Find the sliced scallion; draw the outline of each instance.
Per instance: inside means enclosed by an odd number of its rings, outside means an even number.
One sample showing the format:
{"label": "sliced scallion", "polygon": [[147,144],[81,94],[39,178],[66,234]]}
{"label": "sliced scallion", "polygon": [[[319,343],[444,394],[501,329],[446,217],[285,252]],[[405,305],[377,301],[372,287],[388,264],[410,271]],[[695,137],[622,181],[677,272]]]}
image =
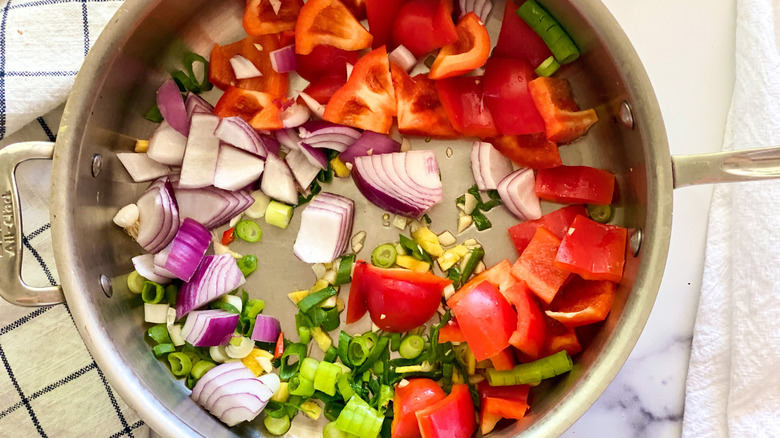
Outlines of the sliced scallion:
{"label": "sliced scallion", "polygon": [[302,362],[301,367],[299,373],[304,377],[310,380],[314,380],[316,371],[320,363],[315,359],[306,357]]}
{"label": "sliced scallion", "polygon": [[152,326],[147,329],[147,334],[155,343],[159,344],[168,343],[173,343],[168,333],[167,324],[158,324],[153,326]]}
{"label": "sliced scallion", "polygon": [[256,319],[257,315],[264,309],[265,304],[264,300],[254,299],[247,300],[243,310],[245,315],[248,319],[252,320]]}
{"label": "sliced scallion", "polygon": [[165,290],[163,286],[154,282],[148,280],[144,282],[141,293],[142,299],[145,303],[153,304],[157,304],[161,302],[165,295]]}
{"label": "sliced scallion", "polygon": [[550,56],[539,65],[535,70],[537,75],[543,77],[548,77],[553,75],[560,67],[560,63],[556,60],[554,56]]}
{"label": "sliced scallion", "polygon": [[338,309],[335,307],[325,311],[326,316],[324,321],[322,322],[321,326],[324,331],[329,332],[336,329],[340,326],[340,322]]}
{"label": "sliced scallion", "polygon": [[295,395],[300,396],[305,399],[311,397],[315,392],[313,380],[308,379],[300,374],[295,374],[289,381],[288,387],[290,395]]}
{"label": "sliced scallion", "polygon": [[134,270],[134,271],[129,274],[127,280],[128,289],[135,294],[141,294],[143,290],[144,283],[148,281],[147,279],[141,276],[138,272]]}
{"label": "sliced scallion", "polygon": [[349,334],[342,330],[339,334],[338,345],[337,349],[339,358],[345,366],[352,368],[354,366],[349,358],[349,352],[350,344],[353,339]]}
{"label": "sliced scallion", "polygon": [[262,230],[259,225],[255,222],[251,220],[241,220],[235,225],[234,232],[235,236],[245,241],[254,243],[261,240],[263,234]]}
{"label": "sliced scallion", "polygon": [[266,210],[265,219],[268,224],[284,229],[289,225],[293,213],[293,209],[291,206],[271,200]]}
{"label": "sliced scallion", "polygon": [[335,422],[336,428],[344,432],[350,433],[361,438],[375,438],[381,431],[384,416],[379,414],[379,412],[369,406],[368,403],[359,397],[351,397]]}
{"label": "sliced scallion", "polygon": [[350,254],[342,257],[339,263],[336,280],[333,285],[339,285],[351,282],[352,269],[356,258],[355,254]]}
{"label": "sliced scallion", "polygon": [[301,311],[305,313],[329,298],[337,294],[336,288],[329,286],[307,296],[298,302],[298,306]]}
{"label": "sliced scallion", "polygon": [[573,368],[573,363],[570,357],[566,351],[562,351],[553,355],[528,363],[517,365],[513,369],[506,371],[499,371],[492,369],[487,369],[487,377],[488,381],[491,386],[507,386],[523,384],[537,383],[544,379],[553,377],[569,371]]}
{"label": "sliced scallion", "polygon": [[322,392],[331,396],[335,395],[337,390],[336,387],[338,379],[341,374],[341,367],[335,364],[322,361],[316,369],[314,380],[314,389]]}
{"label": "sliced scallion", "polygon": [[476,247],[472,249],[468,259],[465,265],[462,270],[461,275],[461,282],[465,283],[473,273],[476,267],[479,263],[484,257],[485,253],[483,247]]}
{"label": "sliced scallion", "polygon": [[578,58],[580,53],[574,42],[551,14],[534,0],[527,0],[518,8],[517,13],[544,41],[558,62],[565,64],[572,62]]}
{"label": "sliced scallion", "polygon": [[244,255],[236,262],[244,277],[246,278],[256,270],[258,265],[258,258],[254,255]]}
{"label": "sliced scallion", "polygon": [[190,358],[185,354],[181,352],[172,352],[166,357],[170,365],[172,374],[177,377],[182,377],[187,376],[190,372],[192,367],[192,363]]}
{"label": "sliced scallion", "polygon": [[404,337],[400,344],[399,352],[402,357],[406,359],[412,359],[417,357],[421,355],[425,347],[425,341],[422,336],[416,335],[409,335]]}
{"label": "sliced scallion", "polygon": [[166,300],[170,306],[175,307],[176,305],[176,300],[178,295],[179,287],[174,284],[169,284],[165,286],[165,294]]}
{"label": "sliced scallion", "polygon": [[592,220],[601,223],[606,223],[610,221],[612,217],[612,209],[610,205],[601,205],[587,204],[587,210],[588,214]]}
{"label": "sliced scallion", "polygon": [[268,432],[273,435],[278,436],[284,435],[290,429],[291,423],[290,418],[286,415],[276,418],[267,414],[263,421],[263,423]]}
{"label": "sliced scallion", "polygon": [[388,268],[392,267],[395,262],[397,254],[394,244],[386,243],[378,246],[374,249],[371,255],[371,261],[373,265],[382,268]]}
{"label": "sliced scallion", "polygon": [[171,343],[161,343],[153,347],[153,353],[156,358],[159,358],[165,355],[175,351],[175,346]]}
{"label": "sliced scallion", "polygon": [[352,339],[351,343],[349,345],[348,353],[348,357],[349,363],[353,366],[358,366],[364,363],[370,352],[369,340],[361,336]]}
{"label": "sliced scallion", "polygon": [[[300,368],[302,360],[307,357],[307,348],[305,344],[299,343],[294,343],[285,347],[284,352],[281,357],[281,363],[279,375],[280,379],[284,381],[288,380],[296,374]],[[295,362],[290,363],[289,360],[291,356],[296,358]]]}

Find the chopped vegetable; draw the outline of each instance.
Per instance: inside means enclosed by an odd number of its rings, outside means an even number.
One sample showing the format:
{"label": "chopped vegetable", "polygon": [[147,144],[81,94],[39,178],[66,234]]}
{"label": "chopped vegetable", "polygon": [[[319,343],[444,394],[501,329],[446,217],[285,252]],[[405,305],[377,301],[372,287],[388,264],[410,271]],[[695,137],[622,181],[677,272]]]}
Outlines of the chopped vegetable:
{"label": "chopped vegetable", "polygon": [[327,45],[350,51],[365,49],[371,46],[372,37],[340,0],[312,0],[305,3],[299,12],[295,28],[295,49],[297,54],[305,55],[311,53],[316,45]]}
{"label": "chopped vegetable", "polygon": [[197,347],[202,346],[210,347],[224,345],[228,344],[236,328],[239,319],[239,315],[221,310],[204,310],[200,311],[191,311],[182,329],[182,334],[187,342]]}
{"label": "chopped vegetable", "polygon": [[383,418],[376,410],[372,408],[363,400],[359,397],[351,397],[335,422],[335,427],[342,431],[356,435],[361,438],[375,438],[379,433],[382,426]]}
{"label": "chopped vegetable", "polygon": [[389,268],[393,266],[396,260],[397,253],[394,245],[389,243],[384,244],[380,245],[374,249],[371,256],[371,260],[372,264],[378,267],[383,268]]}
{"label": "chopped vegetable", "polygon": [[346,249],[352,229],[354,213],[354,202],[348,198],[330,193],[322,192],[313,199],[310,204],[306,206],[301,214],[301,225],[293,247],[294,255],[306,263],[330,263],[341,255]]}
{"label": "chopped vegetable", "polygon": [[570,143],[585,134],[590,127],[598,121],[598,117],[594,109],[580,110],[578,106],[572,97],[568,80],[550,77],[540,77],[528,82],[528,88],[536,106],[545,122],[545,129],[547,140],[561,144]]}
{"label": "chopped vegetable", "polygon": [[490,56],[490,39],[485,25],[476,14],[470,13],[461,18],[455,28],[458,35],[458,40],[440,49],[430,69],[429,79],[437,79],[458,76],[483,66]]}
{"label": "chopped vegetable", "polygon": [[556,376],[569,371],[573,368],[573,363],[567,352],[563,351],[529,363],[517,365],[511,371],[500,371],[492,369],[488,369],[487,374],[487,379],[491,386],[501,386],[516,385],[532,383],[537,383],[544,379]]}
{"label": "chopped vegetable", "polygon": [[580,54],[575,44],[566,32],[552,15],[534,0],[526,0],[517,10],[517,14],[542,38],[549,48],[556,60],[562,64],[567,64],[576,60]]}
{"label": "chopped vegetable", "polygon": [[583,216],[577,216],[562,240],[555,258],[555,266],[566,271],[575,273],[587,280],[607,280],[618,284],[622,278],[625,261],[625,253],[627,234],[627,229],[619,226],[598,223]]}
{"label": "chopped vegetable", "polygon": [[265,214],[265,219],[268,224],[284,229],[288,226],[292,217],[293,209],[291,206],[272,200],[268,205]]}
{"label": "chopped vegetable", "polygon": [[512,275],[516,278],[526,282],[528,286],[544,304],[549,304],[571,273],[563,270],[554,263],[561,241],[544,227],[538,227],[532,239],[512,268]]}

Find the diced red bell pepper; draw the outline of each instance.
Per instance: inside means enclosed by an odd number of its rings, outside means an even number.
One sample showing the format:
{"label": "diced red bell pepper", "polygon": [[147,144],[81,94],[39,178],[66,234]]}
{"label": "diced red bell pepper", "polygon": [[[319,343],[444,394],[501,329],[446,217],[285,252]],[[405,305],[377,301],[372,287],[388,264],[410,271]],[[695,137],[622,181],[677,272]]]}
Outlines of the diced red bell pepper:
{"label": "diced red bell pepper", "polygon": [[271,0],[247,0],[243,20],[243,27],[247,34],[251,36],[256,36],[270,34],[276,34],[283,31],[294,29],[299,11],[303,5],[303,0],[280,0],[279,12],[275,12]]}
{"label": "diced red bell pepper", "polygon": [[510,159],[520,167],[529,167],[535,169],[542,169],[555,167],[563,165],[557,144],[548,140],[543,132],[535,134],[502,136],[487,139],[497,150]]}
{"label": "diced red bell pepper", "polygon": [[550,317],[571,328],[594,323],[604,320],[610,311],[616,290],[616,284],[612,282],[603,280],[599,281],[591,281],[583,279],[579,276],[574,276],[562,289],[545,312]]}
{"label": "diced red bell pepper", "polygon": [[420,74],[412,78],[398,65],[391,63],[391,73],[397,101],[397,117],[398,129],[402,134],[438,138],[458,138],[459,134],[452,125],[439,99],[434,80],[429,79],[425,74]]}
{"label": "diced red bell pepper", "polygon": [[492,431],[499,419],[503,418],[514,419],[518,420],[523,418],[529,406],[524,402],[493,397],[486,397],[482,399],[481,410],[481,415],[482,419],[481,426],[481,431],[483,435]]}
{"label": "diced red bell pepper", "polygon": [[452,0],[407,0],[400,7],[393,23],[392,35],[393,43],[403,45],[418,58],[431,51],[453,43],[458,40],[458,36],[455,25],[452,19],[453,7]]}
{"label": "diced red bell pepper", "polygon": [[368,263],[356,262],[353,269],[352,278],[350,285],[348,300],[346,311],[346,323],[349,324],[356,322],[362,318],[367,311],[365,296],[365,287],[363,284],[364,272]]}
{"label": "diced red bell pepper", "polygon": [[[547,329],[547,338],[543,356],[548,356],[562,351],[566,351],[571,356],[579,353],[582,349],[576,333],[573,328],[569,328],[552,318],[545,316],[545,321]],[[521,357],[521,361],[525,359]]]}
{"label": "diced red bell pepper", "polygon": [[490,268],[475,276],[459,289],[447,302],[450,307],[454,307],[457,303],[467,292],[476,287],[484,281],[486,281],[498,288],[501,293],[518,281],[512,276],[511,271],[512,265],[505,259]]}
{"label": "diced red bell pepper", "polygon": [[509,288],[505,293],[511,303],[515,308],[518,317],[517,322],[516,329],[510,338],[510,344],[522,352],[531,359],[535,360],[541,357],[545,345],[546,337],[546,331],[545,318],[536,301],[533,294],[528,288],[525,283],[521,281]]}
{"label": "diced red bell pepper", "polygon": [[315,82],[319,79],[331,76],[339,76],[342,80],[342,84],[346,82],[347,76],[346,64],[348,63],[354,66],[360,57],[358,52],[344,50],[332,46],[324,45],[319,45],[314,47],[310,53],[305,55],[301,54],[296,54],[296,72],[305,79],[311,82]]}
{"label": "diced red bell pepper", "polygon": [[555,168],[545,169],[540,169],[537,173],[535,185],[535,193],[542,199],[563,203],[585,203],[601,205],[608,205],[612,202],[615,186],[615,175],[607,171],[587,166],[560,166]]}
{"label": "diced red bell pepper", "polygon": [[444,399],[426,407],[416,412],[422,438],[470,438],[477,428],[475,410],[468,386],[464,384],[457,384],[452,387],[451,393]]}
{"label": "diced red bell pepper", "polygon": [[490,55],[490,40],[488,32],[484,24],[474,12],[470,12],[458,21],[456,28],[458,40],[451,44],[445,46],[440,49],[431,67],[428,77],[432,79],[440,79],[457,76],[471,71],[484,65]]}
{"label": "diced red bell pepper", "polygon": [[[221,46],[215,44],[210,55],[209,64],[209,79],[211,83],[224,91],[231,86],[249,90],[267,93],[275,98],[280,98],[286,96],[288,84],[288,73],[278,73],[273,70],[270,60],[270,52],[280,48],[280,43],[278,35],[261,35],[263,36],[248,37],[233,43]],[[261,75],[253,78],[237,79],[230,61],[235,55],[240,55],[249,60],[257,68]]]}
{"label": "diced red bell pepper", "polygon": [[579,215],[586,215],[587,211],[583,205],[572,205],[557,210],[544,215],[539,219],[526,221],[515,225],[508,229],[511,238],[519,254],[523,252],[533,237],[537,228],[543,227],[562,240],[575,218]]}
{"label": "diced red bell pepper", "polygon": [[505,8],[501,28],[496,46],[493,52],[493,56],[500,57],[512,57],[525,59],[534,68],[538,67],[543,61],[553,55],[546,44],[539,35],[524,22],[516,13],[518,6],[514,1],[508,0],[505,4]]}
{"label": "diced red bell pepper", "polygon": [[484,360],[496,355],[509,346],[509,340],[517,325],[517,315],[510,304],[494,285],[484,281],[461,297],[454,307],[448,302],[454,313],[465,338],[477,361]]}
{"label": "diced red bell pepper", "polygon": [[[303,91],[322,105],[327,105],[327,104],[335,93],[339,89],[346,83],[346,76],[331,75],[315,79]],[[302,98],[299,97],[297,101],[299,104],[306,105]]]}
{"label": "diced red bell pepper", "polygon": [[275,130],[283,128],[283,123],[281,119],[281,109],[274,102],[276,99],[271,95],[266,93],[243,89],[231,86],[227,88],[215,106],[214,114],[221,117],[228,117],[237,116],[247,121],[255,130]]}
{"label": "diced red bell pepper", "polygon": [[366,12],[367,4],[366,6],[367,0],[341,0],[344,4],[350,11],[355,17],[359,21],[367,18]]}
{"label": "diced red bell pepper", "polygon": [[619,226],[598,223],[584,216],[577,216],[562,241],[555,259],[555,265],[561,269],[578,274],[583,278],[589,280],[607,280],[618,284],[621,280],[625,261],[625,253],[627,233],[627,229]]}
{"label": "diced red bell pepper", "polygon": [[501,371],[511,370],[517,363],[515,359],[514,350],[512,347],[508,347],[497,354],[489,358],[493,366],[496,370]]}
{"label": "diced red bell pepper", "polygon": [[[502,58],[493,56],[485,63],[484,88],[485,102],[491,110],[497,127],[503,135],[520,135],[544,133],[545,129],[544,121],[538,111],[528,89],[528,83],[535,78],[534,70],[525,60],[518,58]],[[557,154],[557,144],[555,150]],[[546,144],[555,144],[551,142]]]}
{"label": "diced red bell pepper", "polygon": [[309,55],[316,45],[328,45],[350,51],[361,50],[371,46],[372,36],[360,23],[345,5],[340,0],[308,0],[299,12],[295,28],[295,49],[297,54]]}
{"label": "diced red bell pepper", "polygon": [[389,45],[393,26],[396,17],[404,0],[365,0],[367,17],[369,26],[369,31],[373,36],[372,47],[375,49],[384,45]]}
{"label": "diced red bell pepper", "polygon": [[222,245],[228,245],[233,242],[235,238],[234,233],[234,228],[230,228],[226,230],[223,233],[221,241]]}
{"label": "diced red bell pepper", "polygon": [[454,318],[448,321],[439,331],[438,338],[438,343],[453,342],[466,342],[466,339],[461,330],[457,320]]}
{"label": "diced red bell pepper", "polygon": [[408,383],[403,386],[399,384],[395,386],[395,392],[393,400],[393,411],[394,415],[391,427],[391,433],[393,438],[417,438],[421,436],[420,430],[415,412],[445,399],[446,395],[442,389],[435,381],[425,378],[412,378],[407,380]]}
{"label": "diced red bell pepper", "polygon": [[580,110],[572,98],[570,86],[567,80],[553,77],[540,77],[528,83],[529,91],[545,123],[545,131],[548,139],[559,144],[570,143],[586,133],[589,128],[598,121],[598,117],[594,109]]}
{"label": "diced red bell pepper", "polygon": [[386,50],[384,46],[363,56],[355,65],[351,74],[346,83],[333,95],[325,109],[323,119],[331,122],[387,134],[393,122],[393,118],[396,114],[396,99]]}
{"label": "diced red bell pepper", "polygon": [[480,395],[480,399],[483,399],[487,397],[499,398],[522,402],[527,402],[527,400],[529,395],[530,385],[491,386],[487,380],[482,380],[477,385],[477,389]]}
{"label": "diced red bell pepper", "polygon": [[525,282],[528,286],[545,304],[549,304],[553,299],[570,274],[557,267],[554,262],[561,240],[543,227],[538,227],[532,239],[510,271],[514,277]]}
{"label": "diced red bell pepper", "polygon": [[469,77],[462,76],[436,80],[436,86],[439,97],[449,119],[456,130],[465,136],[482,138],[495,137],[499,135],[490,110],[483,102],[483,81],[478,77]]}

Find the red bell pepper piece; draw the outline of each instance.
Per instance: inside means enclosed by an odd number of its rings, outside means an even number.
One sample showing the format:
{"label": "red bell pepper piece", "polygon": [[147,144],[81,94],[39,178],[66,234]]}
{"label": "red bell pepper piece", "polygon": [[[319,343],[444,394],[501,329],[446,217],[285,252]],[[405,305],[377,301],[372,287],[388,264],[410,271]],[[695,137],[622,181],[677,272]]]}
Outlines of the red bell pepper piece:
{"label": "red bell pepper piece", "polygon": [[438,343],[453,342],[466,342],[466,339],[456,319],[454,318],[448,321],[440,330],[438,336]]}
{"label": "red bell pepper piece", "polygon": [[248,35],[255,36],[270,34],[275,34],[280,32],[294,29],[299,11],[303,5],[303,0],[280,0],[281,4],[277,14],[269,0],[247,0],[243,20],[243,25],[244,29]]}
{"label": "red bell pepper piece", "polygon": [[396,385],[393,401],[393,411],[394,415],[391,427],[391,433],[393,438],[417,438],[421,436],[421,433],[415,413],[424,408],[445,399],[446,395],[442,389],[435,381],[425,378],[411,378],[406,385],[402,386],[400,384]]}
{"label": "red bell pepper piece", "polygon": [[323,119],[331,122],[382,133],[388,133],[396,113],[396,99],[392,81],[387,53],[384,46],[363,56],[355,65],[352,72],[345,85],[338,90],[330,100],[324,112]]}
{"label": "red bell pepper piece", "polygon": [[495,148],[505,156],[509,158],[520,167],[529,167],[535,169],[543,169],[561,166],[562,162],[557,144],[546,139],[545,133],[536,133],[536,134],[501,136],[487,139]]}
{"label": "red bell pepper piece", "polygon": [[422,438],[469,438],[477,428],[475,410],[467,384],[457,384],[452,387],[451,393],[444,399],[426,407],[416,412]]}
{"label": "red bell pepper piece", "polygon": [[280,359],[284,352],[284,335],[281,331],[277,339],[275,346],[273,359]]}
{"label": "red bell pepper piece", "polygon": [[428,78],[433,79],[440,79],[457,76],[471,71],[484,65],[490,55],[490,40],[488,32],[485,26],[476,14],[470,12],[460,19],[456,27],[458,40],[441,48],[432,64]]}
{"label": "red bell pepper piece", "polygon": [[273,96],[267,93],[260,92],[233,87],[232,86],[227,88],[215,106],[214,114],[223,117],[228,117],[237,116],[247,121],[255,130],[275,130],[283,128],[283,123],[281,119],[281,109],[277,105]]}
{"label": "red bell pepper piece", "polygon": [[452,19],[453,7],[452,0],[407,0],[400,6],[393,24],[392,35],[393,43],[403,45],[418,58],[433,50],[453,43],[458,40],[458,36],[455,25]]}
{"label": "red bell pepper piece", "polygon": [[482,138],[495,137],[499,135],[490,110],[483,102],[483,81],[478,77],[467,77],[461,76],[437,80],[436,84],[437,91],[441,102],[449,119],[456,130],[465,136]]}
{"label": "red bell pepper piece", "polygon": [[570,143],[586,133],[591,126],[598,121],[598,117],[594,109],[580,110],[572,97],[568,80],[550,77],[540,77],[528,83],[529,91],[545,123],[545,130],[548,140],[561,144]]}
{"label": "red bell pepper piece", "polygon": [[330,76],[337,76],[341,78],[342,86],[346,81],[347,77],[346,64],[348,63],[354,66],[357,62],[359,58],[359,52],[343,50],[332,46],[324,45],[318,45],[313,48],[311,53],[304,55],[300,54],[296,54],[296,72],[305,79],[311,82],[315,82],[319,79]]}
{"label": "red bell pepper piece", "polygon": [[487,397],[498,398],[521,402],[527,402],[531,385],[491,386],[487,380],[482,380],[477,385],[477,389],[480,395],[480,399],[483,399]]}
{"label": "red bell pepper piece", "polygon": [[517,58],[502,58],[493,56],[485,63],[484,88],[485,102],[491,110],[497,127],[503,135],[522,135],[540,133],[544,133],[545,129],[544,121],[538,111],[528,89],[528,83],[535,78],[534,70],[525,60]]}
{"label": "red bell pepper piece", "polygon": [[609,205],[612,201],[615,185],[615,175],[607,171],[586,166],[561,166],[550,169],[539,169],[535,184],[535,193],[542,199],[563,203],[587,203],[601,205]]}
{"label": "red bell pepper piece", "polygon": [[[335,93],[339,89],[346,83],[346,76],[331,75],[315,79],[303,91],[322,105],[326,105]],[[306,105],[302,98],[298,97],[297,102],[302,105]]]}
{"label": "red bell pepper piece", "polygon": [[509,340],[517,324],[517,315],[510,304],[494,285],[484,281],[461,297],[454,306],[448,302],[454,313],[465,338],[477,361],[484,360],[496,355],[509,346]]}
{"label": "red bell pepper piece", "polygon": [[510,344],[512,345],[531,359],[535,360],[541,357],[545,345],[546,337],[546,332],[545,317],[534,298],[533,293],[529,290],[524,282],[518,282],[506,291],[505,295],[514,306],[518,316],[516,329],[510,338]]}
{"label": "red bell pepper piece", "polygon": [[[489,358],[493,366],[497,370],[502,371],[511,370],[517,363],[515,359],[514,350],[512,347],[510,347],[503,350],[496,355]],[[511,337],[510,342],[511,344]]]}
{"label": "red bell pepper piece", "polygon": [[299,12],[295,28],[295,47],[296,53],[305,55],[311,53],[316,45],[327,45],[350,51],[365,49],[371,46],[372,36],[360,23],[345,5],[340,0],[308,0]]}
{"label": "red bell pepper piece", "polygon": [[367,18],[366,12],[367,6],[367,0],[341,0],[344,4],[356,18],[359,21]]}
{"label": "red bell pepper piece", "polygon": [[490,268],[475,276],[459,289],[447,302],[452,309],[457,303],[467,292],[476,287],[483,282],[486,281],[498,288],[501,293],[518,281],[510,273],[512,266],[507,259],[502,261]]}
{"label": "red bell pepper piece", "polygon": [[363,285],[363,273],[368,265],[367,263],[358,260],[355,264],[350,285],[349,294],[346,312],[346,323],[349,324],[354,323],[361,319],[367,311],[365,299],[365,290],[366,286]]}
{"label": "red bell pepper piece", "polygon": [[235,238],[234,233],[234,228],[230,228],[226,230],[223,233],[221,241],[222,245],[228,245],[232,242],[233,242]]}
{"label": "red bell pepper piece", "polygon": [[616,290],[616,284],[609,281],[590,281],[574,275],[574,278],[564,286],[545,312],[550,317],[570,328],[597,322],[604,320],[610,311]]}
{"label": "red bell pepper piece", "polygon": [[[576,333],[574,329],[565,326],[559,322],[552,318],[545,316],[545,321],[547,329],[547,339],[545,345],[543,356],[548,356],[562,351],[566,351],[571,356],[579,353],[582,349]],[[526,357],[518,358],[522,361],[527,361]]]}
{"label": "red bell pepper piece", "polygon": [[404,0],[365,0],[369,31],[373,36],[372,47],[375,49],[384,45],[389,45],[393,26],[397,15]]}
{"label": "red bell pepper piece", "polygon": [[511,238],[519,254],[523,252],[533,237],[537,228],[544,227],[559,239],[563,238],[574,220],[579,215],[585,215],[588,213],[583,205],[571,205],[544,215],[539,219],[526,221],[515,225],[508,229]]}
{"label": "red bell pepper piece", "polygon": [[525,282],[532,291],[547,305],[551,302],[568,277],[570,273],[562,270],[554,264],[555,256],[562,241],[545,228],[538,227],[532,239],[510,271],[514,277]]}
{"label": "red bell pepper piece", "polygon": [[552,55],[548,47],[541,37],[522,20],[516,13],[519,6],[512,0],[508,0],[505,4],[505,8],[501,28],[496,46],[492,56],[501,57],[509,57],[525,59],[534,68],[538,67],[541,63]]}
{"label": "red bell pepper piece", "polygon": [[[278,35],[264,35],[262,36],[248,37],[228,45],[220,46],[215,44],[210,55],[209,64],[209,79],[211,83],[223,90],[233,86],[243,89],[267,93],[274,98],[281,98],[286,95],[288,86],[288,73],[278,73],[273,70],[270,59],[270,52],[281,47]],[[230,61],[235,55],[240,55],[248,59],[260,71],[261,76],[243,79],[237,79]],[[262,46],[262,50],[257,48]]]}
{"label": "red bell pepper piece", "polygon": [[561,269],[579,274],[583,278],[589,280],[605,280],[620,283],[625,262],[625,252],[627,233],[627,229],[619,226],[598,223],[584,216],[578,216],[573,222],[562,242],[555,259],[555,265]]}
{"label": "red bell pepper piece", "polygon": [[452,125],[442,105],[436,90],[435,82],[422,73],[412,78],[398,65],[391,63],[391,73],[397,101],[397,119],[399,131],[404,134],[424,137],[445,138],[458,138],[459,134]]}
{"label": "red bell pepper piece", "polygon": [[482,422],[481,427],[481,432],[485,434],[493,430],[497,422],[496,418],[522,419],[529,406],[526,402],[522,402],[518,401],[492,397],[486,397],[482,400],[481,409]]}

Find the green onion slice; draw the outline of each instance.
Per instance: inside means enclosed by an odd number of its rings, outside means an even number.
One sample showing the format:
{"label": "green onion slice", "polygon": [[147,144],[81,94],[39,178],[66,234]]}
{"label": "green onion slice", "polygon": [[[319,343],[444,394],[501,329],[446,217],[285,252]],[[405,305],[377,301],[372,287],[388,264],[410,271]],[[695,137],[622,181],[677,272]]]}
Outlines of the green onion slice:
{"label": "green onion slice", "polygon": [[349,358],[349,353],[350,344],[353,339],[349,334],[342,330],[339,334],[338,345],[338,355],[343,364],[351,368],[354,366]]}
{"label": "green onion slice", "polygon": [[397,257],[397,253],[394,245],[389,243],[385,243],[378,246],[374,249],[371,255],[371,260],[372,264],[378,267],[383,268],[389,268],[393,266]]}
{"label": "green onion slice", "polygon": [[303,359],[299,373],[304,377],[310,380],[314,380],[315,374],[317,369],[320,363],[315,359],[307,357],[307,358]]}
{"label": "green onion slice", "polygon": [[251,220],[240,220],[236,225],[234,229],[235,236],[245,241],[250,242],[257,242],[261,240],[263,232],[259,225],[255,222]]}
{"label": "green onion slice", "polygon": [[148,280],[143,284],[142,293],[141,291],[142,300],[146,303],[152,304],[156,304],[160,303],[165,295],[165,290],[163,286],[154,282]]}
{"label": "green onion slice", "polygon": [[566,351],[562,351],[553,355],[528,363],[517,365],[512,370],[504,371],[498,371],[494,369],[487,369],[487,375],[488,383],[492,386],[507,386],[523,384],[537,383],[544,379],[553,377],[569,371],[573,368],[573,363],[570,357]]}
{"label": "green onion slice", "polygon": [[517,10],[517,14],[542,38],[551,51],[556,60],[563,65],[572,62],[578,58],[580,53],[574,42],[553,16],[545,9],[534,0],[526,0]]}
{"label": "green onion slice", "polygon": [[[286,347],[281,357],[281,364],[279,376],[281,380],[286,381],[295,375],[300,369],[302,360],[307,357],[307,348],[305,344],[299,343],[294,343],[287,346]],[[298,359],[293,363],[289,363],[290,356],[294,356]]]}
{"label": "green onion slice", "polygon": [[349,254],[341,258],[337,272],[336,280],[334,285],[339,285],[351,282],[352,271],[356,256],[355,254]]}
{"label": "green onion slice", "polygon": [[175,346],[171,343],[161,343],[153,347],[153,353],[156,358],[159,358],[167,354],[171,353],[175,351]]}
{"label": "green onion slice", "polygon": [[254,255],[245,255],[236,261],[236,262],[244,277],[246,278],[256,270],[258,265],[258,258]]}
{"label": "green onion slice", "polygon": [[313,381],[305,377],[300,374],[295,374],[289,381],[288,389],[291,395],[297,395],[303,398],[308,398],[312,396],[315,392],[314,385]]}
{"label": "green onion slice", "polygon": [[399,352],[402,357],[406,359],[412,359],[420,356],[425,348],[425,341],[422,336],[416,335],[408,335],[401,341],[400,345]]}
{"label": "green onion slice", "polygon": [[155,343],[159,344],[168,343],[172,343],[166,324],[158,324],[151,327],[147,330],[147,334]]}
{"label": "green onion slice", "polygon": [[331,286],[328,286],[307,296],[298,302],[298,306],[301,311],[305,313],[329,298],[337,294],[336,289]]}
{"label": "green onion slice", "polygon": [[561,66],[555,58],[554,56],[550,56],[539,65],[535,70],[537,75],[543,77],[548,77],[553,75]]}
{"label": "green onion slice", "polygon": [[322,361],[317,368],[314,379],[314,386],[315,390],[320,391],[331,396],[335,395],[337,390],[336,385],[341,373],[341,367],[335,364]]}
{"label": "green onion slice", "polygon": [[378,411],[370,407],[367,402],[358,397],[351,397],[335,422],[335,427],[344,432],[353,434],[361,438],[375,438],[380,432],[382,425],[384,416],[380,415]]}
{"label": "green onion slice", "polygon": [[143,289],[144,283],[148,281],[148,280],[140,275],[137,271],[133,271],[128,275],[127,282],[128,288],[132,293],[137,294],[141,294]]}
{"label": "green onion slice", "polygon": [[263,423],[268,432],[273,435],[278,436],[284,435],[291,428],[291,423],[290,419],[287,415],[283,415],[277,418],[270,415],[266,415],[263,421]]}
{"label": "green onion slice", "polygon": [[166,357],[170,365],[172,374],[177,377],[183,377],[187,376],[190,372],[192,367],[192,363],[190,358],[185,354],[181,352],[172,352]]}
{"label": "green onion slice", "polygon": [[592,220],[601,223],[606,223],[610,221],[612,217],[612,209],[610,205],[601,205],[587,204],[587,210],[588,214]]}

